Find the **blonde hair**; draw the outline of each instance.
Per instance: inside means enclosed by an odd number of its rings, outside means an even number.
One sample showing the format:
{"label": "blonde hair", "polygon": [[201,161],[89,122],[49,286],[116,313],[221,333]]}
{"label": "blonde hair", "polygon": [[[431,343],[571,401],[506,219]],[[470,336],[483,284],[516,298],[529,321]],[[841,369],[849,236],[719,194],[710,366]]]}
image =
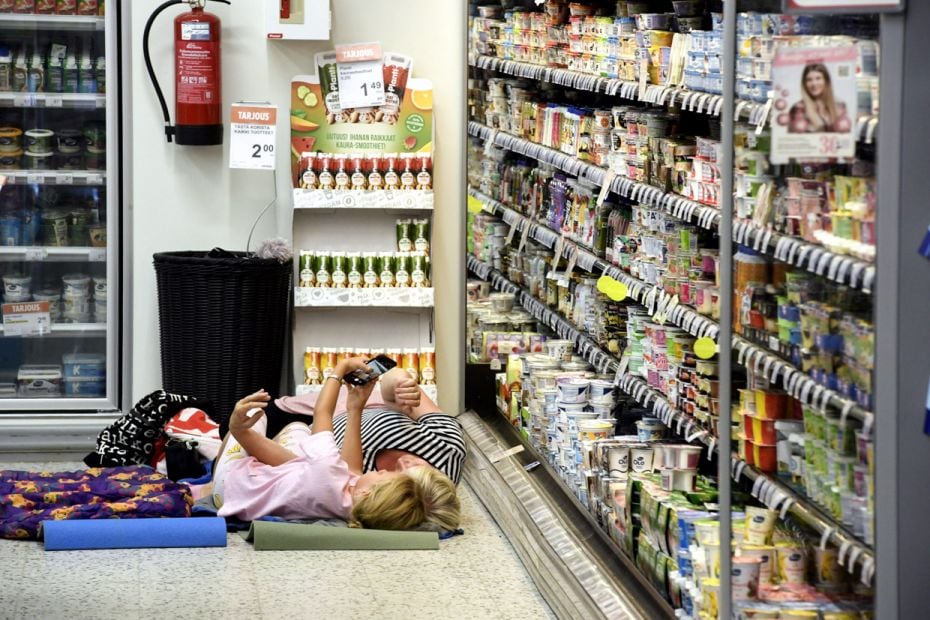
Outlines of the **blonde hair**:
{"label": "blonde hair", "polygon": [[448,531],[458,528],[460,520],[460,503],[453,483],[448,477],[432,467],[415,467],[409,469],[401,475],[373,486],[365,496],[358,499],[353,505],[349,521],[349,527],[391,530],[407,530],[416,528],[426,523]]}
{"label": "blonde hair", "polygon": [[446,531],[456,530],[459,526],[461,518],[461,504],[458,497],[455,484],[445,475],[434,467],[426,466],[420,466],[407,469],[405,473],[416,482],[422,493],[426,514],[425,522]]}

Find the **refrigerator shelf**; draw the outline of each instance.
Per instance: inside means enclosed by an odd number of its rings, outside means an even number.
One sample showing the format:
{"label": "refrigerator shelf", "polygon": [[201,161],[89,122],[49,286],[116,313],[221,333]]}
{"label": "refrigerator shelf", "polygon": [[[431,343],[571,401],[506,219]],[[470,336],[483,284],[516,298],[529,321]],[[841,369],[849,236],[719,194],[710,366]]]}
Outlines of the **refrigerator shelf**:
{"label": "refrigerator shelf", "polygon": [[99,109],[105,108],[106,102],[106,95],[102,94],[74,93],[35,93],[13,92],[0,92],[0,107],[34,108]]}
{"label": "refrigerator shelf", "polygon": [[32,246],[8,246],[0,248],[0,262],[106,262],[106,247],[54,247]]}
{"label": "refrigerator shelf", "polygon": [[295,292],[295,307],[402,307],[431,308],[434,304],[434,288],[316,288],[296,287]]}
{"label": "refrigerator shelf", "polygon": [[94,15],[87,16],[83,15],[59,15],[7,13],[0,15],[0,28],[23,30],[64,30],[73,31],[82,30],[87,31],[104,30],[106,17]]}
{"label": "refrigerator shelf", "polygon": [[107,180],[105,171],[77,170],[73,171],[39,170],[0,170],[0,175],[6,178],[2,184],[23,185],[64,185],[87,186],[103,186]]}
{"label": "refrigerator shelf", "polygon": [[[51,327],[51,333],[38,336],[28,336],[27,338],[71,337],[82,337],[90,335],[106,336],[107,323],[64,323],[60,324],[54,323]],[[4,337],[3,325],[0,325],[0,337]]]}

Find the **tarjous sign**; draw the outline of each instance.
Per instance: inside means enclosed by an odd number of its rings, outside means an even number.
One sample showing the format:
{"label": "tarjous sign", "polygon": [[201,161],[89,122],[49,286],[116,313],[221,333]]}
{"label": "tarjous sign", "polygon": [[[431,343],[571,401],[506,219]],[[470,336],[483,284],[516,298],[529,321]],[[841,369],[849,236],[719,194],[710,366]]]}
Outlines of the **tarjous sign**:
{"label": "tarjous sign", "polygon": [[50,303],[46,301],[31,301],[19,303],[8,303],[2,305],[4,336],[37,336],[50,333]]}
{"label": "tarjous sign", "polygon": [[275,169],[276,106],[267,104],[235,103],[231,105],[230,144],[230,168],[270,170]]}

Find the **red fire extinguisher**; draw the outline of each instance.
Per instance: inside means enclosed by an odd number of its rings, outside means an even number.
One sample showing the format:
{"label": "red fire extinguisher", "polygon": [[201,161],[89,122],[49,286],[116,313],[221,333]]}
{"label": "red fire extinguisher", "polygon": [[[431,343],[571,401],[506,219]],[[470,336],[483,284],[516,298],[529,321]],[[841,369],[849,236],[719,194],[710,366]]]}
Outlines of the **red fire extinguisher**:
{"label": "red fire extinguisher", "polygon": [[[220,18],[203,10],[206,0],[168,0],[158,7],[147,20],[143,36],[143,52],[147,71],[155,89],[164,115],[167,142],[175,141],[180,145],[218,145],[223,143],[223,123],[221,103]],[[176,17],[174,21],[175,63],[175,105],[176,125],[171,124],[168,108],[152,67],[148,44],[151,27],[156,17],[170,6],[188,3],[191,10]],[[229,0],[212,0],[229,4]]]}

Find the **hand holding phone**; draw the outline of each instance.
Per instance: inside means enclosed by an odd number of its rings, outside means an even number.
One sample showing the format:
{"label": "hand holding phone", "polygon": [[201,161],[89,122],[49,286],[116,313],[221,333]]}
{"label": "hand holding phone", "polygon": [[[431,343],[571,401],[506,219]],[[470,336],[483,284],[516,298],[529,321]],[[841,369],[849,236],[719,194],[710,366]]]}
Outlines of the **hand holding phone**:
{"label": "hand holding phone", "polygon": [[387,356],[382,354],[365,362],[370,370],[358,369],[344,376],[344,381],[350,385],[361,386],[367,384],[396,366],[396,362]]}

